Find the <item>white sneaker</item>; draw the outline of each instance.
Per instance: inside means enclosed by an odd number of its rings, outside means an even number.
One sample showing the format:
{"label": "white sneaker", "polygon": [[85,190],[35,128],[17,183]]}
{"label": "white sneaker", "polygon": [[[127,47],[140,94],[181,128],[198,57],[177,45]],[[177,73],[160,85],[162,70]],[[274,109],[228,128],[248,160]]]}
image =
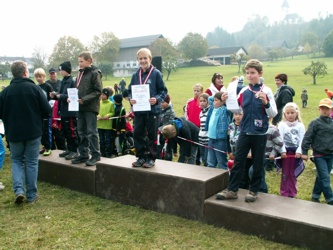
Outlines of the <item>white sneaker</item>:
{"label": "white sneaker", "polygon": [[333,174],[333,168],[330,173],[331,174]]}

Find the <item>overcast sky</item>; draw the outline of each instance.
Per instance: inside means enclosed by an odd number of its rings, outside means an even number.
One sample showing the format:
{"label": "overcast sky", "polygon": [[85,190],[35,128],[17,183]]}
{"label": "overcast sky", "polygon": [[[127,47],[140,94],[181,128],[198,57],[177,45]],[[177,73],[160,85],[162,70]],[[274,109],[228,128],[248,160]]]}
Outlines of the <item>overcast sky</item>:
{"label": "overcast sky", "polygon": [[[246,22],[254,15],[267,16],[271,22],[282,20],[286,13],[282,12],[282,5],[285,0],[181,0],[60,0],[49,1],[44,0],[2,0],[0,4],[1,33],[0,40],[0,56],[21,56],[30,57],[35,48],[41,48],[49,56],[61,36],[71,36],[79,39],[84,45],[88,45],[95,35],[99,36],[103,32],[113,32],[118,39],[149,35],[160,34],[177,44],[188,32],[200,33],[205,37],[207,33],[212,31],[219,26],[231,33],[241,30]],[[289,13],[297,13],[307,21],[321,16],[325,17],[333,13],[332,0],[318,0],[314,1],[294,0],[287,0],[289,7]]]}

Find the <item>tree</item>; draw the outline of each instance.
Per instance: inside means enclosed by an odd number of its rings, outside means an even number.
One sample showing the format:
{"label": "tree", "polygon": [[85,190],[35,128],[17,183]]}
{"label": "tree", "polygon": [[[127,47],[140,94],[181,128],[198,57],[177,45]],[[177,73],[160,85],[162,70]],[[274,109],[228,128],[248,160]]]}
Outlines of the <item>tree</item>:
{"label": "tree", "polygon": [[254,44],[250,46],[249,47],[248,51],[250,58],[253,58],[260,59],[265,57],[266,53],[258,44]]}
{"label": "tree", "polygon": [[268,50],[268,55],[269,59],[273,62],[273,61],[278,59],[279,55],[278,51],[276,50],[270,50],[269,52]]}
{"label": "tree", "polygon": [[168,60],[172,59],[180,57],[179,56],[179,54],[176,48],[173,46],[171,41],[165,38],[157,38],[149,47],[149,48],[154,56],[161,56],[163,59]]}
{"label": "tree", "polygon": [[177,59],[179,59],[179,53],[177,50],[168,39],[164,38],[158,38],[149,47],[153,55],[160,56],[162,57],[162,68],[167,71],[167,75],[166,80],[169,80],[169,77],[172,71],[177,71],[178,66],[177,63]]}
{"label": "tree", "polygon": [[313,78],[313,84],[316,85],[316,77],[318,76],[322,76],[324,77],[327,73],[327,65],[323,62],[318,61],[316,62],[312,61],[310,66],[309,66],[302,70],[305,75],[311,75]]}
{"label": "tree", "polygon": [[197,59],[201,57],[203,57],[207,55],[208,47],[207,41],[201,34],[197,33],[192,33],[190,32],[182,39],[178,45],[179,49],[182,53],[185,58],[190,59]]}
{"label": "tree", "polygon": [[10,66],[11,65],[7,62],[4,64],[0,64],[0,73],[2,80],[7,77],[9,76],[6,74],[9,74],[7,73],[11,71]]}
{"label": "tree", "polygon": [[51,55],[49,59],[49,66],[56,68],[63,62],[66,61],[70,61],[72,65],[72,69],[74,69],[78,67],[78,56],[82,51],[86,50],[86,49],[80,41],[79,39],[71,37],[72,36],[65,36],[60,38],[55,46]]}
{"label": "tree", "polygon": [[333,30],[332,30],[325,39],[323,45],[323,52],[324,52],[326,57],[330,57],[333,56]]}
{"label": "tree", "polygon": [[33,65],[35,69],[37,68],[41,68],[46,69],[46,65],[47,57],[46,53],[44,52],[42,48],[36,47],[35,46],[32,56]]}
{"label": "tree", "polygon": [[112,32],[105,32],[101,33],[100,37],[96,36],[95,35],[89,47],[92,53],[97,65],[102,62],[109,62],[113,63],[116,59],[118,55],[121,42],[120,41]]}
{"label": "tree", "polygon": [[167,74],[166,81],[170,80],[169,79],[169,77],[171,73],[171,71],[175,71],[176,72],[178,68],[177,62],[175,61],[163,61],[162,63],[163,69],[167,71]]}
{"label": "tree", "polygon": [[241,65],[250,59],[250,57],[243,53],[237,54],[235,53],[230,56],[230,58],[231,60],[237,62],[238,68],[238,73],[240,73]]}
{"label": "tree", "polygon": [[307,57],[309,57],[309,53],[310,54],[312,50],[310,44],[307,42],[306,42],[303,49],[303,52],[307,54]]}
{"label": "tree", "polygon": [[98,67],[101,71],[103,75],[103,80],[105,76],[105,80],[107,80],[107,76],[113,74],[113,63],[106,61],[108,62],[100,62],[98,65]]}

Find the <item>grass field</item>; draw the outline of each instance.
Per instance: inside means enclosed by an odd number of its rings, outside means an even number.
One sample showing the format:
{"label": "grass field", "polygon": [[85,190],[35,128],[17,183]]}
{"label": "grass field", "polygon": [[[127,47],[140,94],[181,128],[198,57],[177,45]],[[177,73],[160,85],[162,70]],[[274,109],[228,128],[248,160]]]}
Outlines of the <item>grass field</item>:
{"label": "grass field", "polygon": [[[0,172],[0,179],[6,187],[4,191],[0,192],[0,249],[298,249],[293,247],[268,241],[254,236],[250,236],[173,216],[145,210],[138,207],[127,206],[111,201],[88,195],[45,183],[39,181],[39,201],[33,205],[15,206],[13,200],[14,196],[11,187],[11,170],[9,157],[7,155],[4,167]],[[303,121],[306,127],[311,120],[318,116],[317,108],[319,100],[326,97],[325,88],[332,89],[331,74],[333,67],[333,58],[308,59],[304,57],[298,59],[273,62],[264,62],[264,73],[265,83],[275,92],[274,76],[278,73],[286,73],[289,77],[289,84],[296,90],[295,102],[301,106],[300,96],[302,87],[306,87],[309,94],[308,109],[301,109]],[[224,75],[224,82],[226,86],[233,75],[239,75],[237,65],[230,66],[183,68],[171,73],[170,80],[166,82],[173,105],[178,116],[183,115],[182,109],[188,99],[192,97],[192,86],[196,83],[202,83],[205,89],[209,86],[211,77],[215,71]],[[307,162],[305,170],[298,180],[298,199],[310,200],[315,174],[313,163]],[[329,75],[323,78],[317,77],[317,85],[312,85],[312,77],[303,75],[302,70],[312,62],[317,60],[324,61],[327,65]],[[274,172],[267,172],[267,181],[269,188],[269,193],[279,194],[280,176]],[[115,81],[119,83],[120,78],[109,77],[108,81],[104,81],[104,86],[109,85],[113,86]],[[8,85],[9,81],[4,81],[3,85]],[[128,103],[123,102],[128,111]],[[129,84],[130,78],[125,78]]]}

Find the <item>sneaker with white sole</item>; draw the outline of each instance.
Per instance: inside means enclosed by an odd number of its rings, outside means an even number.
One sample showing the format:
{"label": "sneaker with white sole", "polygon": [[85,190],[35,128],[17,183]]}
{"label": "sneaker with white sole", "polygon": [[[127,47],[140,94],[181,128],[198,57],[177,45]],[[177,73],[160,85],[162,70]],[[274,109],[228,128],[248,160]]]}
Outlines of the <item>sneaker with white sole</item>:
{"label": "sneaker with white sole", "polygon": [[236,192],[229,190],[225,190],[221,192],[216,194],[216,199],[222,200],[233,199],[237,199],[238,197],[237,192]]}
{"label": "sneaker with white sole", "polygon": [[155,166],[155,161],[151,159],[150,159],[146,161],[143,165],[144,168],[151,168]]}
{"label": "sneaker with white sole", "polygon": [[257,198],[257,194],[259,194],[251,191],[245,196],[245,201],[248,202],[255,202]]}
{"label": "sneaker with white sole", "polygon": [[135,167],[143,167],[144,163],[145,163],[145,159],[143,158],[138,158],[137,161],[132,163],[132,166]]}

